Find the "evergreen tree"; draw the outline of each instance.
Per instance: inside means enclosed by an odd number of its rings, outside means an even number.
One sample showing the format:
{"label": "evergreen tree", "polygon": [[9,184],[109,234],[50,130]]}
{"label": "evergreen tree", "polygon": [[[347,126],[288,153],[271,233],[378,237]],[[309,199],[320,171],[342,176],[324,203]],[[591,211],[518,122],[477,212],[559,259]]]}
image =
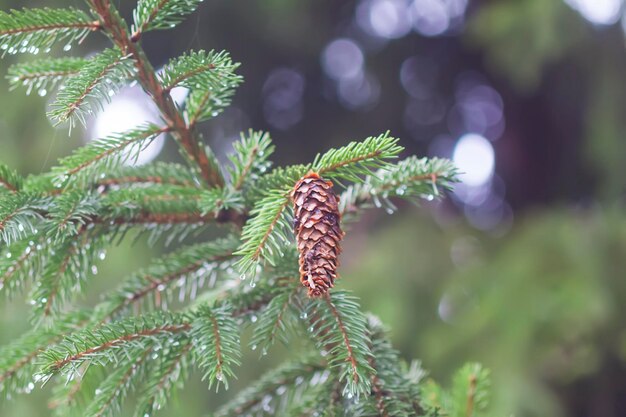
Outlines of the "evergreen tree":
{"label": "evergreen tree", "polygon": [[[449,160],[410,157],[394,163],[402,148],[388,132],[324,152],[310,164],[272,168],[270,160],[274,147],[267,132],[244,132],[226,163],[220,163],[198,133],[197,124],[216,116],[228,103],[242,80],[228,52],[193,51],[173,59],[157,74],[142,49],[141,40],[147,31],[173,28],[198,7],[202,0],[138,0],[130,27],[109,0],[87,0],[85,9],[29,9],[0,12],[0,50],[5,54],[48,52],[59,45],[63,51],[96,31],[107,35],[112,46],[90,58],[65,57],[20,63],[9,69],[10,85],[28,89],[59,89],[48,116],[56,123],[72,126],[99,110],[103,101],[130,82],[138,82],[160,110],[162,123],[144,125],[94,141],[59,161],[50,172],[23,178],[4,164],[0,167],[0,287],[11,296],[28,291],[32,306],[32,330],[0,351],[0,388],[7,397],[47,383],[56,385],[51,404],[55,415],[116,416],[129,395],[136,396],[136,416],[147,416],[166,405],[174,390],[179,389],[192,369],[200,369],[208,387],[228,387],[240,364],[242,327],[252,327],[251,349],[265,352],[278,341],[286,343],[295,336],[310,340],[309,349],[261,378],[210,415],[355,416],[484,416],[489,380],[487,372],[475,363],[461,368],[448,391],[424,377],[417,361],[406,364],[391,346],[378,319],[361,311],[357,298],[341,288],[341,280],[331,291],[309,295],[303,287],[293,226],[292,189],[304,175],[314,173],[342,188],[337,203],[327,204],[347,227],[364,208],[379,207],[394,210],[393,199],[437,199],[455,180],[457,172]],[[103,258],[106,247],[130,236],[147,235],[149,242],[184,242],[181,246],[129,277],[92,309],[78,309],[74,302],[95,261]],[[159,162],[143,166],[128,166],[148,144],[164,133],[177,143],[187,165]],[[190,91],[183,105],[176,104],[169,93],[176,87],[184,87]],[[334,230],[336,243],[341,231],[335,222],[333,227],[320,229],[321,240]],[[222,237],[212,239],[206,230],[223,223]],[[330,270],[336,267],[334,255],[324,261]],[[315,191],[325,193],[325,183],[319,182]],[[191,235],[196,243],[185,243]]]}

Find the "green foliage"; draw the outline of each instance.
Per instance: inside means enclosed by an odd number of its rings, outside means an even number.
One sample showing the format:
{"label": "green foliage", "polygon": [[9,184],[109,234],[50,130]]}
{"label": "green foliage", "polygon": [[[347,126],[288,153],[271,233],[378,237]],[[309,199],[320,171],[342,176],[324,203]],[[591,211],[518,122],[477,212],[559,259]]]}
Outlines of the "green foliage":
{"label": "green foliage", "polygon": [[441,196],[442,190],[448,190],[456,180],[458,171],[450,160],[437,158],[418,158],[413,156],[378,171],[372,175],[367,175],[362,183],[349,186],[341,196],[340,203],[340,211],[345,214],[352,214],[356,207],[373,204],[378,208],[383,207],[390,213],[396,210],[391,198],[401,198],[416,202],[422,199],[431,200]]}
{"label": "green foliage", "polygon": [[83,185],[95,181],[102,173],[107,172],[109,176],[114,175],[113,171],[120,168],[121,163],[135,161],[139,156],[140,152],[165,130],[155,125],[147,125],[133,130],[93,141],[86,146],[80,148],[71,155],[62,159],[59,166],[52,171],[56,174],[55,185],[59,187],[65,187],[72,184]]}
{"label": "green foliage", "polygon": [[[118,89],[133,80],[138,81],[161,112],[164,126],[146,125],[91,142],[60,161],[50,172],[24,178],[0,164],[0,287],[11,295],[28,286],[35,329],[0,352],[0,386],[6,395],[33,390],[36,382],[56,384],[50,405],[56,415],[119,415],[130,395],[136,396],[136,415],[151,415],[166,405],[194,369],[201,371],[208,387],[229,386],[241,361],[241,329],[251,327],[251,347],[263,356],[277,340],[286,344],[296,335],[303,336],[304,354],[268,373],[217,411],[216,415],[351,415],[411,416],[419,409],[421,382],[413,378],[387,340],[381,324],[361,311],[357,298],[340,289],[321,299],[307,299],[298,280],[298,264],[292,229],[290,193],[298,179],[312,170],[347,187],[340,202],[344,214],[355,214],[372,205],[391,205],[391,198],[433,199],[456,180],[456,170],[448,160],[408,158],[393,165],[402,148],[389,132],[319,154],[312,163],[270,169],[274,147],[268,134],[251,130],[240,137],[224,164],[202,140],[195,126],[226,107],[242,79],[234,72],[238,67],[226,52],[192,51],[170,61],[157,75],[140,46],[142,32],[173,27],[196,8],[201,1],[140,0],[135,10],[132,34],[111,1],[95,0],[87,2],[98,22],[75,10],[55,11],[48,9],[0,14],[0,38],[8,50],[39,48],[82,39],[89,30],[102,30],[115,45],[90,59],[66,58],[18,64],[9,71],[12,87],[25,86],[27,91],[52,89],[64,81],[50,115],[56,122],[82,122]],[[75,310],[75,299],[105,259],[106,248],[130,237],[146,237],[149,244],[180,244],[127,278],[92,309]],[[176,140],[189,166],[163,162],[131,167],[146,146],[166,132]],[[457,401],[469,372],[477,373],[475,411],[483,410],[483,374],[475,367],[454,381],[449,402]],[[191,90],[183,108],[174,104],[169,93],[178,86]]]}
{"label": "green foliage", "polygon": [[264,175],[271,165],[269,158],[274,153],[274,146],[271,141],[269,133],[249,130],[246,136],[242,132],[241,139],[233,144],[234,152],[229,156],[232,166],[227,169],[230,175],[230,182],[235,190],[240,190],[245,189],[254,184]]}
{"label": "green foliage", "polygon": [[96,308],[104,313],[109,317],[123,316],[129,313],[131,309],[146,311],[161,309],[165,305],[170,305],[175,302],[181,303],[195,299],[199,291],[215,288],[230,275],[223,270],[232,258],[232,253],[236,247],[237,243],[236,239],[231,238],[212,241],[189,246],[155,260],[151,265],[131,275],[118,289],[113,292]]}
{"label": "green foliage", "polygon": [[319,379],[324,368],[318,359],[312,356],[305,356],[304,358],[285,364],[276,369],[269,372],[260,379],[238,395],[235,399],[221,407],[213,416],[217,417],[250,414],[254,413],[262,415],[280,415],[279,410],[284,409],[286,404],[289,404],[288,396],[295,396],[294,390],[306,391],[311,385],[314,378]]}
{"label": "green foliage", "polygon": [[228,84],[235,89],[242,80],[241,76],[235,75],[235,70],[239,67],[239,63],[233,63],[229,54],[224,51],[218,52],[212,51],[206,52],[201,50],[190,52],[172,60],[164,67],[159,79],[164,89],[169,91],[175,87],[181,86],[193,90],[213,90],[222,86],[222,84]]}
{"label": "green foliage", "polygon": [[376,137],[369,137],[361,142],[352,142],[345,146],[340,148],[331,150],[323,154],[317,156],[312,164],[312,170],[327,178],[357,182],[361,181],[360,175],[366,175],[370,173],[372,169],[385,166],[387,160],[395,158],[404,149],[397,144],[399,140],[389,136],[389,132]]}
{"label": "green foliage", "polygon": [[42,50],[46,52],[55,44],[65,43],[65,49],[69,49],[74,42],[79,42],[85,38],[90,31],[99,29],[99,24],[95,23],[85,12],[73,8],[63,9],[56,9],[45,8],[41,9],[33,9],[13,10],[9,12],[0,11],[0,48],[2,54],[31,53],[35,54]]}
{"label": "green foliage", "polygon": [[69,58],[49,59],[44,59],[12,65],[9,69],[7,77],[12,88],[26,87],[26,93],[30,94],[33,90],[37,91],[39,95],[44,96],[51,90],[70,77],[78,74],[83,67],[89,62],[88,59],[67,57]]}
{"label": "green foliage", "polygon": [[331,296],[320,299],[310,300],[305,311],[306,316],[311,318],[311,326],[309,330],[314,336],[317,347],[327,355],[330,368],[338,374],[339,380],[345,383],[344,394],[350,396],[368,395],[371,390],[371,379],[375,371],[369,363],[372,358],[370,333],[367,329],[365,316],[362,312],[356,298],[343,291],[334,291]]}
{"label": "green foliage", "polygon": [[9,167],[3,164],[0,164],[0,193],[9,192],[15,192],[19,191],[22,187],[23,183],[23,178],[15,171]]}
{"label": "green foliage", "polygon": [[451,389],[446,390],[432,380],[428,380],[423,386],[422,391],[422,405],[427,412],[435,413],[452,417],[474,417],[487,416],[488,398],[490,386],[490,378],[489,371],[483,368],[480,364],[471,363],[466,365],[456,372],[453,378]]}
{"label": "green foliage", "polygon": [[[36,230],[33,222],[42,218],[41,211],[47,201],[46,198],[21,193],[19,194],[11,194],[3,196],[0,200],[0,242],[8,245],[25,237],[36,232]],[[11,258],[10,252],[7,257]]]}
{"label": "green foliage", "polygon": [[172,28],[181,22],[185,16],[192,13],[203,0],[139,0],[133,15],[134,19],[133,32],[140,33],[157,29],[168,29]]}
{"label": "green foliage", "polygon": [[274,264],[277,258],[283,257],[282,247],[289,241],[291,234],[291,225],[285,213],[290,203],[287,192],[283,190],[277,190],[258,201],[250,212],[251,218],[244,227],[242,234],[243,243],[235,254],[242,256],[237,266],[243,274],[254,274],[262,260],[267,260],[270,264]]}
{"label": "green foliage", "polygon": [[84,125],[86,116],[92,114],[101,106],[103,101],[108,101],[113,94],[130,80],[134,75],[133,63],[118,48],[113,48],[104,51],[89,60],[89,62],[82,66],[78,73],[67,81],[60,90],[48,116],[59,124],[69,120],[72,126],[78,121]]}
{"label": "green foliage", "polygon": [[235,376],[233,367],[239,365],[241,355],[239,329],[237,321],[233,317],[233,307],[227,303],[222,305],[215,305],[211,307],[207,305],[201,306],[192,325],[191,334],[195,360],[200,368],[204,372],[203,379],[207,379],[210,388],[221,383],[228,389],[228,379]]}
{"label": "green foliage", "polygon": [[48,380],[58,371],[71,376],[80,371],[80,366],[87,361],[92,364],[106,364],[120,361],[126,356],[147,345],[153,346],[163,346],[167,343],[171,335],[187,331],[190,327],[188,318],[181,314],[157,313],[136,318],[130,318],[100,326],[94,329],[85,329],[64,338],[61,342],[42,353],[42,366],[40,376],[41,380]]}
{"label": "green foliage", "polygon": [[297,296],[299,287],[294,286],[292,287],[285,287],[276,292],[271,300],[258,319],[258,323],[255,328],[250,344],[253,350],[259,349],[264,355],[277,339],[287,345],[288,341],[288,335],[298,329],[299,325],[296,304],[294,298]]}

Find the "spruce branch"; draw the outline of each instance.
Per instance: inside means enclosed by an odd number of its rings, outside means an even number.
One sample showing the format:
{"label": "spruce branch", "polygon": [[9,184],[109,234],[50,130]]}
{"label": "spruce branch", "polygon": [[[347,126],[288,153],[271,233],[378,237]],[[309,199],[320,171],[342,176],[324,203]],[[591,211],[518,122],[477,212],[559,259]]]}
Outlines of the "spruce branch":
{"label": "spruce branch", "polygon": [[135,42],[139,40],[141,34],[150,30],[165,29],[169,29],[174,27],[182,21],[186,15],[191,14],[203,0],[140,0],[138,3],[133,15],[134,19],[132,40]]}
{"label": "spruce branch", "polygon": [[92,19],[84,12],[75,8],[57,9],[45,8],[41,9],[33,9],[13,10],[9,12],[0,11],[0,49],[3,55],[29,52],[34,54],[43,49],[46,53],[56,42],[66,42],[66,49],[70,48],[72,43],[82,41],[89,33],[100,29],[100,24]]}
{"label": "spruce branch", "polygon": [[111,190],[106,194],[102,196],[103,203],[109,208],[109,216],[116,218],[133,218],[143,213],[184,214],[200,213],[198,189],[194,187],[193,188],[175,185],[163,184],[156,184],[149,187],[133,187]]}
{"label": "spruce branch", "polygon": [[179,302],[195,299],[199,291],[205,288],[214,288],[224,274],[224,269],[232,255],[237,243],[235,238],[217,240],[186,247],[156,260],[148,267],[132,275],[115,291],[108,296],[96,309],[106,312],[106,317],[114,317],[125,314],[131,306],[142,306],[144,310],[149,310],[165,308],[166,302],[176,297]]}
{"label": "spruce branch", "polygon": [[373,204],[377,207],[383,207],[390,212],[395,211],[395,206],[390,198],[400,198],[416,202],[422,199],[430,201],[443,195],[442,191],[450,189],[454,183],[458,181],[458,171],[452,162],[447,159],[434,158],[430,159],[411,156],[395,164],[391,164],[371,175],[366,176],[363,182],[349,186],[341,195],[339,207],[342,214],[350,214],[358,212],[358,208],[365,208]]}
{"label": "spruce branch", "polygon": [[229,156],[232,166],[227,169],[230,175],[230,183],[235,190],[245,189],[247,185],[253,184],[263,176],[271,165],[269,158],[273,153],[275,148],[268,133],[249,130],[247,135],[241,134],[241,139],[233,144],[234,152]]}
{"label": "spruce branch", "polygon": [[102,27],[110,36],[119,49],[130,56],[133,61],[137,74],[137,78],[146,92],[150,95],[159,109],[164,119],[172,130],[174,136],[181,146],[187,158],[198,171],[206,184],[212,186],[224,186],[224,180],[220,171],[211,161],[212,157],[203,146],[197,133],[192,125],[188,125],[168,92],[164,91],[153,68],[140,45],[132,41],[128,33],[128,27],[110,0],[90,0],[94,12],[99,16]]}
{"label": "spruce branch", "polygon": [[401,367],[401,361],[398,353],[391,345],[387,338],[386,331],[377,317],[368,314],[367,328],[371,335],[371,346],[372,356],[369,363],[376,372],[371,378],[373,394],[368,401],[364,401],[357,407],[363,415],[374,414],[386,417],[411,417],[419,410],[414,409],[412,404],[414,397],[410,389],[412,382],[406,378]]}
{"label": "spruce branch", "polygon": [[127,132],[116,134],[91,142],[86,146],[80,148],[71,155],[61,159],[60,166],[53,168],[53,172],[56,176],[55,182],[57,187],[66,187],[71,184],[82,185],[93,182],[99,177],[101,172],[110,172],[121,168],[120,165],[129,161],[135,161],[142,150],[161,134],[170,130],[166,127],[159,127],[150,123]]}
{"label": "spruce branch", "polygon": [[311,321],[311,330],[315,342],[319,349],[326,351],[330,368],[337,371],[340,379],[345,385],[343,395],[368,395],[371,390],[371,378],[375,371],[370,365],[369,361],[372,356],[370,336],[366,324],[366,318],[360,309],[357,299],[344,291],[336,291],[320,299],[310,299],[305,311]]}
{"label": "spruce branch", "polygon": [[314,378],[319,378],[326,368],[315,356],[305,356],[295,361],[288,362],[267,373],[249,387],[242,391],[239,395],[216,411],[214,417],[220,417],[251,414],[257,412],[264,412],[263,408],[276,409],[289,389],[298,388],[305,390]]}
{"label": "spruce branch", "polygon": [[286,286],[278,290],[268,305],[261,313],[250,341],[250,345],[253,350],[260,348],[261,352],[266,353],[269,348],[278,340],[286,345],[288,342],[287,335],[287,331],[297,328],[298,324],[298,317],[294,299],[301,288],[295,278],[296,285]]}
{"label": "spruce branch", "polygon": [[0,195],[4,192],[16,193],[22,188],[23,182],[23,178],[15,171],[4,164],[0,164]]}
{"label": "spruce branch", "polygon": [[220,52],[199,50],[200,51],[192,51],[179,57],[172,59],[163,69],[159,77],[163,90],[169,92],[174,88],[180,86],[185,87],[191,90],[211,90],[219,88],[224,84],[230,84],[231,88],[235,88],[242,82],[242,77],[235,74],[235,70],[239,67],[240,63],[234,63],[227,52],[223,51]]}
{"label": "spruce branch", "polygon": [[360,142],[352,142],[345,146],[337,149],[332,149],[323,154],[318,155],[312,164],[312,170],[324,177],[333,179],[353,181],[357,183],[363,181],[358,175],[369,175],[372,169],[378,168],[386,166],[387,160],[395,158],[403,149],[398,143],[398,139],[389,136],[389,131],[376,137],[369,137]]}
{"label": "spruce branch", "polygon": [[[36,228],[38,223],[43,217],[41,213],[50,201],[46,198],[23,193],[13,194],[5,195],[0,198],[0,242],[10,246],[12,242],[20,240],[31,234],[36,233]],[[11,252],[8,252],[8,257],[12,256]]]}
{"label": "spruce branch", "polygon": [[36,372],[36,363],[38,355],[49,346],[57,342],[66,334],[79,328],[87,321],[89,314],[85,311],[77,311],[54,322],[53,326],[47,329],[38,328],[30,331],[11,343],[0,348],[0,391],[7,395],[23,391],[31,391],[34,387],[34,383],[38,381],[34,376]]}
{"label": "spruce branch", "polygon": [[141,383],[145,375],[148,364],[149,356],[152,350],[152,346],[145,348],[139,347],[133,350],[129,350],[126,357],[122,363],[118,364],[115,368],[98,387],[95,392],[95,395],[85,411],[85,416],[102,417],[119,415],[124,401],[133,387]]}
{"label": "spruce branch", "polygon": [[10,296],[25,286],[26,282],[36,277],[41,269],[41,265],[43,260],[41,253],[45,240],[43,236],[39,235],[30,235],[23,239],[8,246],[0,255],[0,289]]}
{"label": "spruce branch", "polygon": [[33,307],[35,320],[49,319],[58,316],[67,302],[72,296],[81,291],[82,284],[90,275],[97,271],[94,262],[98,257],[105,242],[103,236],[96,238],[87,233],[87,228],[81,227],[73,238],[62,242],[53,248],[49,248],[47,254],[47,260],[43,268],[37,285],[32,289],[30,302]]}
{"label": "spruce branch", "polygon": [[14,64],[9,68],[7,77],[12,90],[21,87],[26,87],[26,93],[29,94],[35,89],[42,97],[49,91],[57,87],[60,83],[73,76],[78,75],[81,69],[90,62],[83,58],[68,58],[48,59],[43,59],[30,62]]}
{"label": "spruce branch", "polygon": [[203,214],[212,213],[217,217],[225,210],[232,210],[238,212],[243,212],[245,209],[245,203],[243,197],[240,192],[230,187],[223,188],[215,188],[201,192],[199,203]]}
{"label": "spruce branch", "polygon": [[92,58],[79,70],[78,74],[68,80],[60,90],[48,116],[58,124],[69,120],[72,127],[78,121],[85,126],[85,116],[95,113],[98,108],[102,107],[102,102],[108,102],[113,94],[135,76],[133,65],[126,54],[116,47],[104,51]]}
{"label": "spruce branch", "polygon": [[194,357],[199,367],[204,371],[203,379],[208,379],[209,389],[215,384],[218,388],[220,383],[228,390],[228,379],[235,376],[233,367],[240,365],[240,358],[241,354],[238,323],[233,317],[233,307],[227,303],[210,307],[206,305],[199,307],[192,325],[191,334],[193,342],[193,349]]}
{"label": "spruce branch", "polygon": [[433,413],[441,413],[446,415],[468,417],[481,417],[486,416],[487,409],[489,404],[490,372],[477,363],[468,363],[456,372],[453,377],[452,384],[449,390],[444,389],[437,383],[431,379],[427,380],[422,386],[421,393],[422,402],[421,403],[425,411]]}
{"label": "spruce branch", "polygon": [[162,184],[178,185],[188,187],[198,186],[198,184],[195,178],[185,166],[178,164],[158,161],[154,163],[138,166],[119,166],[106,169],[104,178],[98,179],[95,185],[106,187],[106,189],[116,188],[131,187],[139,185]]}
{"label": "spruce branch", "polygon": [[244,226],[241,237],[243,242],[235,254],[242,256],[236,265],[243,275],[253,273],[263,259],[275,264],[275,257],[280,257],[283,253],[282,245],[290,239],[291,230],[289,222],[284,213],[289,205],[288,191],[277,190],[258,201],[250,213],[251,217]]}
{"label": "spruce branch", "polygon": [[150,415],[165,406],[176,390],[182,388],[184,382],[187,378],[190,365],[190,352],[193,345],[189,339],[185,338],[178,338],[181,340],[176,340],[162,349],[154,353],[151,359],[158,360],[152,371],[147,375],[147,379],[144,384],[145,388],[137,395],[139,396],[136,415],[141,416]]}
{"label": "spruce branch", "polygon": [[77,236],[92,220],[99,213],[100,207],[98,200],[91,194],[86,194],[80,191],[71,191],[58,196],[51,207],[46,216],[45,231],[48,237],[52,240],[51,243],[56,243],[60,244]]}
{"label": "spruce branch", "polygon": [[129,318],[100,326],[95,329],[86,329],[67,336],[58,344],[46,350],[42,354],[43,361],[39,375],[43,381],[47,381],[55,374],[61,372],[71,375],[75,374],[82,363],[87,362],[103,365],[119,359],[138,347],[143,347],[148,345],[161,346],[167,342],[171,335],[189,331],[191,327],[187,317],[181,314],[159,313],[133,318]]}

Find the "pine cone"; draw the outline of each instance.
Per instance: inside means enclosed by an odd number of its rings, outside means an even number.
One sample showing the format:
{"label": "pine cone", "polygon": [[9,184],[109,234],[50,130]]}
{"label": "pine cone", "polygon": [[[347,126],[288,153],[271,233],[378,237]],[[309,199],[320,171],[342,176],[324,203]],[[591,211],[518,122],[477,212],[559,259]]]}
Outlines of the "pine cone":
{"label": "pine cone", "polygon": [[340,225],[340,215],[338,207],[338,198],[332,189],[332,182],[323,180],[317,173],[309,173],[298,181],[293,190],[291,195],[294,206],[294,231],[296,235],[299,254],[299,269],[302,285],[308,288],[308,294],[311,298],[323,295],[332,287],[337,276],[338,258],[341,251],[340,242],[344,235]]}

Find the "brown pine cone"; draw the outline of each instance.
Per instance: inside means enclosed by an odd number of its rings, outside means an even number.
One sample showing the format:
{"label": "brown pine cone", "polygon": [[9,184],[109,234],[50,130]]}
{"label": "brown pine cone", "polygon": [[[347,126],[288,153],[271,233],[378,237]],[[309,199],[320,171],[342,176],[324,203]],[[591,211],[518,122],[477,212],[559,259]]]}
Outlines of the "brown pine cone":
{"label": "brown pine cone", "polygon": [[291,195],[294,206],[294,226],[299,254],[299,269],[302,285],[308,288],[308,294],[311,298],[323,295],[332,287],[337,276],[338,258],[341,251],[340,244],[344,234],[340,226],[340,215],[338,207],[338,198],[332,189],[332,182],[323,180],[317,173],[309,173],[299,180],[292,191]]}

